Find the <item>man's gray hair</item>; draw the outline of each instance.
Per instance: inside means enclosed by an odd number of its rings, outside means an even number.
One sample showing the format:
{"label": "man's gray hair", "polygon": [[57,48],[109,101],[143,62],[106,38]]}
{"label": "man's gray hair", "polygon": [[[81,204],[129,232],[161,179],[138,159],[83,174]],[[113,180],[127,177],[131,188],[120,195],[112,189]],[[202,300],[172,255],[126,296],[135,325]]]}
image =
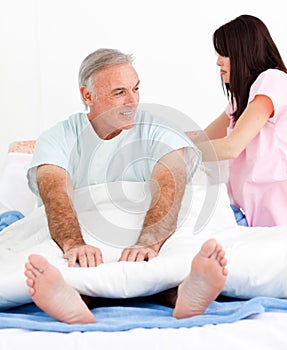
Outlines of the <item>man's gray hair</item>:
{"label": "man's gray hair", "polygon": [[132,64],[134,60],[133,56],[130,54],[124,54],[118,50],[114,49],[101,48],[92,53],[85,58],[80,67],[78,79],[79,81],[79,87],[83,86],[87,86],[90,91],[93,91],[93,78],[95,73],[103,69],[116,65],[129,63]]}

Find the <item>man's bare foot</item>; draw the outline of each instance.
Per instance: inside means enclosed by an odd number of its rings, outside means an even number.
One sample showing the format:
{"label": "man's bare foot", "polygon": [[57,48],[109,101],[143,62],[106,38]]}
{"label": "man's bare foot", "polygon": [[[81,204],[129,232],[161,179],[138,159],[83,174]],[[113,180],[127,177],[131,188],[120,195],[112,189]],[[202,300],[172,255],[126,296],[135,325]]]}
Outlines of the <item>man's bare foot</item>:
{"label": "man's bare foot", "polygon": [[26,265],[25,275],[27,278],[26,282],[29,287],[29,292],[36,305],[48,314],[54,318],[65,323],[74,324],[78,323],[82,324],[91,323],[95,323],[95,318],[82,299],[79,293],[65,282],[59,270],[48,262],[44,257],[37,255],[31,255]]}
{"label": "man's bare foot", "polygon": [[192,261],[191,270],[189,274],[181,284],[178,289],[178,295],[173,314],[173,316],[179,319],[203,314],[208,305],[220,294],[224,286],[227,274],[225,253],[220,245],[213,239],[208,239],[202,246],[199,252]]}

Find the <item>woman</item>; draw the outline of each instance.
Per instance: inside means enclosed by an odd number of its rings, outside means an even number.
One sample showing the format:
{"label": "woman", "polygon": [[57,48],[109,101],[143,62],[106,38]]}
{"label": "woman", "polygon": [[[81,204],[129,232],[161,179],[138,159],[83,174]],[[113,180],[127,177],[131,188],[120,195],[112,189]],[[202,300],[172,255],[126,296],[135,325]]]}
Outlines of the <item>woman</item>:
{"label": "woman", "polygon": [[220,116],[205,129],[205,134],[210,141],[202,141],[197,133],[187,133],[203,152],[203,160],[230,160],[230,176],[228,186],[231,202],[244,211],[249,226],[264,226],[287,225],[287,79],[287,69],[273,40],[265,24],[258,18],[248,15],[242,15],[227,23],[215,31],[213,37],[213,44],[218,55],[217,64],[220,68],[223,87],[229,101],[227,108]]}

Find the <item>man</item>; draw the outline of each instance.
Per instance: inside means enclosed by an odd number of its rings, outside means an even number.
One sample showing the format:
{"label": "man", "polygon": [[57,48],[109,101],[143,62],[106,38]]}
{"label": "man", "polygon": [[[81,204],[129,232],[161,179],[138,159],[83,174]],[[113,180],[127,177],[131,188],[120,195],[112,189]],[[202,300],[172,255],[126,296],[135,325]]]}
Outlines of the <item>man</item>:
{"label": "man", "polygon": [[[152,201],[143,224],[143,228],[137,243],[132,247],[123,250],[121,260],[132,261],[147,260],[156,256],[162,244],[175,230],[177,217],[186,183],[187,173],[183,154],[189,152],[189,166],[193,172],[199,163],[199,153],[185,137],[172,130],[169,125],[159,125],[164,121],[156,119],[147,112],[137,110],[139,99],[139,78],[132,64],[132,58],[115,50],[101,49],[86,57],[81,66],[79,76],[80,91],[83,101],[89,109],[87,113],[78,113],[45,132],[37,141],[31,167],[28,173],[29,185],[33,192],[39,195],[45,207],[51,236],[62,250],[71,267],[77,262],[82,266],[96,266],[103,262],[102,255],[98,248],[85,244],[72,203],[73,189],[79,188],[94,184],[117,181],[151,181]],[[117,163],[115,158],[121,158]]]}
{"label": "man", "polygon": [[[118,181],[150,181],[151,199],[138,240],[133,246],[123,248],[119,261],[130,261],[134,262],[153,259],[158,254],[162,245],[175,231],[181,202],[185,189],[186,183],[195,170],[200,160],[199,153],[184,135],[172,128],[171,124],[152,116],[149,112],[138,110],[139,98],[139,78],[132,64],[132,57],[111,49],[100,49],[86,57],[80,68],[79,83],[82,100],[88,108],[88,112],[76,114],[42,134],[37,141],[31,167],[28,172],[29,185],[33,192],[39,196],[39,200],[44,204],[51,236],[61,249],[70,266],[94,267],[104,262],[101,249],[85,243],[73,204],[73,190],[96,184]],[[74,291],[67,293],[71,299],[75,292],[74,305],[81,305],[80,310],[72,310],[72,317],[69,310],[60,311],[59,304],[63,304],[62,296],[54,294],[52,287],[55,283],[63,296],[68,289],[54,267],[40,257],[31,257],[26,269],[27,283],[34,301],[42,308],[56,318],[68,322],[92,322],[93,318],[80,299],[79,295]],[[224,253],[219,245],[213,242],[202,249],[199,258],[208,258],[219,273],[222,281],[226,275]],[[174,312],[179,318],[186,314],[182,311],[184,302],[180,301],[179,312]],[[193,292],[189,288],[183,288],[182,296]],[[220,290],[211,289],[212,299]],[[211,300],[207,299],[204,291],[204,304],[209,304]],[[203,293],[200,287],[199,295]]]}

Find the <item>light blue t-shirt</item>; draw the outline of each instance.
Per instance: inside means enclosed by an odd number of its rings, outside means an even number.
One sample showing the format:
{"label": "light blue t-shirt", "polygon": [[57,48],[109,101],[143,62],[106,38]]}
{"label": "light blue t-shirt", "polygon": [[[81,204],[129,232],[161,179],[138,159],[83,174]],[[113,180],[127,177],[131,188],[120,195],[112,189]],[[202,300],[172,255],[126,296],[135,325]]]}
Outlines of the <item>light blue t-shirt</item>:
{"label": "light blue t-shirt", "polygon": [[36,175],[37,166],[44,164],[52,164],[64,168],[70,175],[74,190],[91,185],[121,181],[146,181],[150,180],[154,166],[161,157],[174,150],[185,148],[185,157],[189,180],[200,162],[200,152],[185,134],[165,119],[154,116],[146,111],[138,110],[135,119],[135,125],[130,129],[124,130],[117,136],[109,140],[104,140],[99,137],[93,128],[85,113],[77,113],[44,132],[37,140],[32,161],[27,176],[30,189],[39,197]]}

